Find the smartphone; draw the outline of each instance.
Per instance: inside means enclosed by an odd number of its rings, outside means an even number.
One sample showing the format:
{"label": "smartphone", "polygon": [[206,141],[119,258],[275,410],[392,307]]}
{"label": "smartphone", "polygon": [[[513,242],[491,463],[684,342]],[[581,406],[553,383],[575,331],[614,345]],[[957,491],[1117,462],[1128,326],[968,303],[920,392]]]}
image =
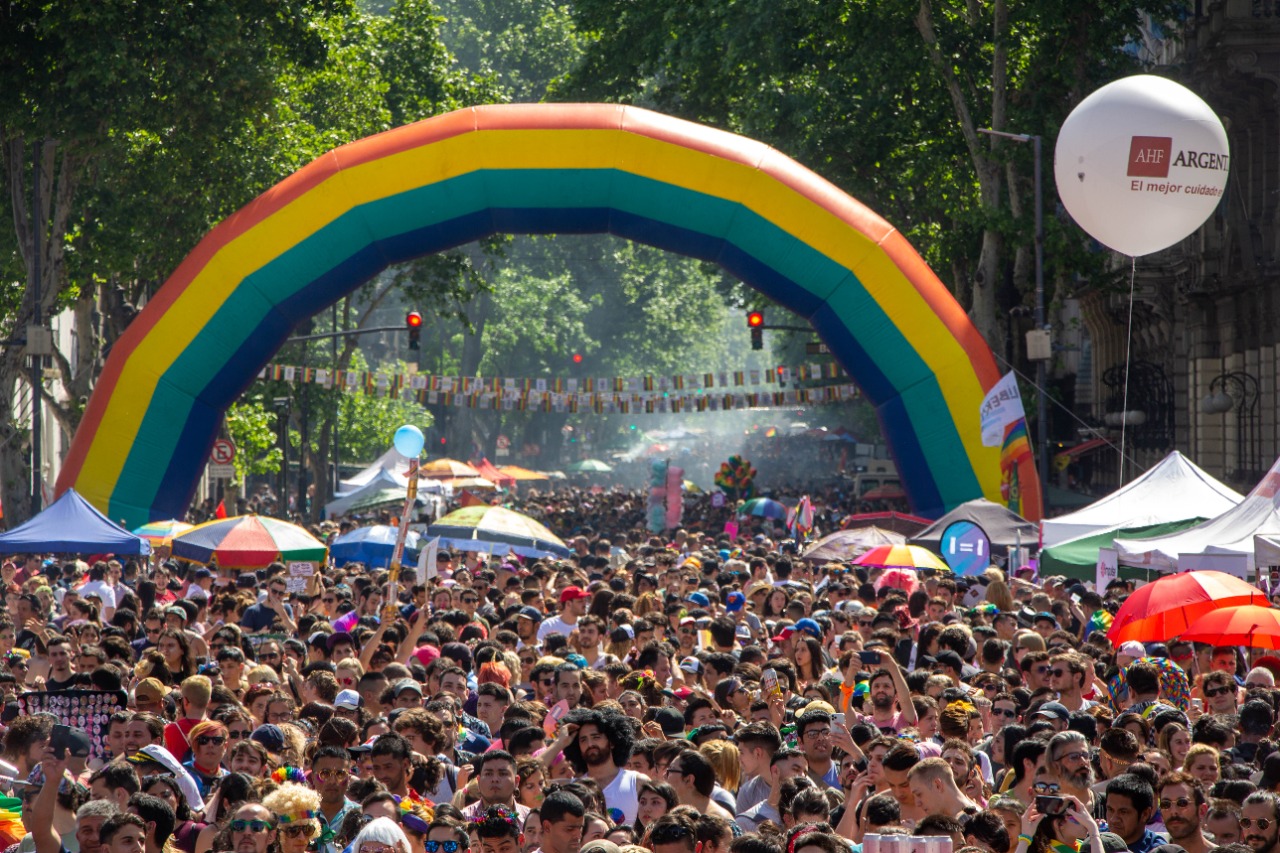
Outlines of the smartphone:
{"label": "smartphone", "polygon": [[761,674],[761,686],[762,692],[766,698],[781,692],[779,685],[778,674],[773,668],[765,668]]}
{"label": "smartphone", "polygon": [[843,726],[845,723],[846,717],[844,713],[840,712],[837,712],[832,715],[831,722]]}
{"label": "smartphone", "polygon": [[881,659],[881,653],[877,651],[861,651],[858,653],[860,662],[867,664],[879,664]]}
{"label": "smartphone", "polygon": [[1038,795],[1036,798],[1036,808],[1042,815],[1049,816],[1058,816],[1065,813],[1067,805],[1067,801],[1064,797],[1056,796]]}
{"label": "smartphone", "polygon": [[52,728],[50,739],[50,746],[56,758],[61,760],[66,758],[68,748],[71,742],[70,733],[70,727],[62,724],[55,724]]}
{"label": "smartphone", "polygon": [[1203,712],[1204,703],[1202,699],[1196,698],[1192,698],[1192,708],[1198,712]]}

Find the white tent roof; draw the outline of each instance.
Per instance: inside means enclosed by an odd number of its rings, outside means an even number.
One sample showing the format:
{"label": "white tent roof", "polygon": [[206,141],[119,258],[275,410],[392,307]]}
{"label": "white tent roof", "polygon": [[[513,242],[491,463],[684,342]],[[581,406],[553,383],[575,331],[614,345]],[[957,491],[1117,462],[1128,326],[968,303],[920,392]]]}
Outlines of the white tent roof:
{"label": "white tent roof", "polygon": [[1259,534],[1254,536],[1255,562],[1257,566],[1280,566],[1280,535]]}
{"label": "white tent roof", "polygon": [[1199,525],[1169,536],[1155,539],[1115,540],[1121,562],[1127,565],[1148,566],[1159,570],[1175,571],[1180,554],[1211,554],[1246,555],[1249,569],[1254,567],[1254,534],[1280,534],[1280,460],[1276,461],[1265,477],[1239,504],[1222,514]]}
{"label": "white tent roof", "polygon": [[349,494],[377,479],[386,481],[385,474],[399,475],[397,480],[388,481],[403,486],[408,485],[406,476],[410,460],[392,447],[370,465],[350,478],[339,482],[338,496]]}
{"label": "white tent roof", "polygon": [[1173,451],[1159,463],[1130,483],[1076,512],[1042,521],[1043,547],[1049,547],[1071,539],[1113,528],[1137,527],[1196,518],[1215,518],[1240,503],[1244,497],[1211,476],[1177,451]]}

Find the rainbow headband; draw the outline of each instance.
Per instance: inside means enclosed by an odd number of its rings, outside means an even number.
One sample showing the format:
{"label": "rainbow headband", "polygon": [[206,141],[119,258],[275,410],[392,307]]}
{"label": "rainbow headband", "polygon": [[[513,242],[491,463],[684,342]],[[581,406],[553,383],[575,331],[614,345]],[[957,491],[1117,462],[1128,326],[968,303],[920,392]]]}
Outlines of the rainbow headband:
{"label": "rainbow headband", "polygon": [[[598,104],[512,104],[468,108],[382,133],[329,152],[266,192],[221,223],[197,245],[112,348],[61,470],[57,493],[73,488],[108,516],[130,528],[186,511],[226,409],[251,383],[297,324],[391,265],[498,233],[568,234],[603,231],[713,263],[809,321],[876,409],[916,513],[935,516],[977,497],[1001,500],[1001,450],[982,443],[978,411],[1001,377],[992,353],[964,310],[900,232],[873,211],[796,162],[757,141],[630,106]],[[1027,518],[1041,514],[1033,457],[1017,467]]]}

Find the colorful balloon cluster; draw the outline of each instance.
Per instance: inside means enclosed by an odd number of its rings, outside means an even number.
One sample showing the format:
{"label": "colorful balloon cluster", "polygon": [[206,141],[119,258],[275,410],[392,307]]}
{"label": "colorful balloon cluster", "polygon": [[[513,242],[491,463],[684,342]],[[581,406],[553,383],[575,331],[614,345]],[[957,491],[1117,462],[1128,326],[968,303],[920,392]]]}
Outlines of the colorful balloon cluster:
{"label": "colorful balloon cluster", "polygon": [[722,464],[714,477],[714,482],[729,498],[737,500],[746,500],[754,496],[754,480],[758,473],[751,463],[740,456],[735,454]]}

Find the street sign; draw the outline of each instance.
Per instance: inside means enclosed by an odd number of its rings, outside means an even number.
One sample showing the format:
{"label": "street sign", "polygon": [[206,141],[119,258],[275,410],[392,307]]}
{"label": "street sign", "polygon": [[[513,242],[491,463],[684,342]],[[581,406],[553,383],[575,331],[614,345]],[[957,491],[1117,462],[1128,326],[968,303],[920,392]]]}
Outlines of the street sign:
{"label": "street sign", "polygon": [[210,460],[212,465],[225,466],[230,466],[234,460],[236,453],[236,446],[228,439],[219,438],[214,443],[211,453]]}
{"label": "street sign", "polygon": [[806,354],[811,355],[817,355],[830,354],[830,351],[828,347],[825,343],[811,341],[806,343]]}
{"label": "street sign", "polygon": [[230,464],[222,464],[210,463],[208,466],[208,476],[213,479],[232,479],[235,475],[234,465]]}

